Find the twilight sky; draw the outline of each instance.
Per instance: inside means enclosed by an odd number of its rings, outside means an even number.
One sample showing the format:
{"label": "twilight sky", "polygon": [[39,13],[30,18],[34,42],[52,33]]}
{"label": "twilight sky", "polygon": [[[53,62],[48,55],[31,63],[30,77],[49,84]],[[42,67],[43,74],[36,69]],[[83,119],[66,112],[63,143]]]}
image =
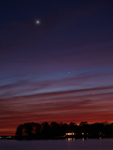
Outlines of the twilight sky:
{"label": "twilight sky", "polygon": [[34,122],[41,123],[46,121],[49,122],[53,121],[70,123],[71,122],[80,123],[81,121],[96,122],[106,121],[110,122],[113,121],[113,0],[107,0],[43,0],[1,0],[0,3],[0,135],[14,135],[16,131],[17,126],[26,122]]}

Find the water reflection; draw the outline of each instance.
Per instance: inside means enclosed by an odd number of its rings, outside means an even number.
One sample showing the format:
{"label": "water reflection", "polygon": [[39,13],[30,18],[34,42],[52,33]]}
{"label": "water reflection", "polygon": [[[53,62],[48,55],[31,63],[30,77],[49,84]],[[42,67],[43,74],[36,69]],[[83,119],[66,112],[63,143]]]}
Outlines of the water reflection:
{"label": "water reflection", "polygon": [[82,141],[84,141],[84,138],[82,138]]}
{"label": "water reflection", "polygon": [[[70,141],[75,140],[75,138],[66,138],[66,140]],[[83,141],[86,139],[82,138],[82,142]],[[101,137],[100,138],[101,140]],[[88,138],[87,137],[87,139],[88,139]]]}
{"label": "water reflection", "polygon": [[75,138],[66,138],[66,140],[71,141],[71,140],[75,140]]}
{"label": "water reflection", "polygon": [[70,138],[65,139],[67,140],[33,140],[29,141],[25,140],[20,141],[16,140],[0,140],[0,150],[39,150],[37,149],[42,150],[76,150],[74,149],[79,150],[112,150],[113,148],[113,139],[91,139],[85,140],[84,138],[80,139]]}

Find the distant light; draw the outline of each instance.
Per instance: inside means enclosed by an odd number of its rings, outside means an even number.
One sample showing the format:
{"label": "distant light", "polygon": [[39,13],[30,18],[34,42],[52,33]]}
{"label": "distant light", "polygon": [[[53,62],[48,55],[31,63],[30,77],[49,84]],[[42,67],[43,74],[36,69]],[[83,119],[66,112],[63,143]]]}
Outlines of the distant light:
{"label": "distant light", "polygon": [[11,138],[11,136],[7,136],[6,138]]}
{"label": "distant light", "polygon": [[66,135],[75,135],[75,133],[71,132],[73,133],[66,133]]}
{"label": "distant light", "polygon": [[40,21],[38,20],[36,20],[36,24],[40,24]]}

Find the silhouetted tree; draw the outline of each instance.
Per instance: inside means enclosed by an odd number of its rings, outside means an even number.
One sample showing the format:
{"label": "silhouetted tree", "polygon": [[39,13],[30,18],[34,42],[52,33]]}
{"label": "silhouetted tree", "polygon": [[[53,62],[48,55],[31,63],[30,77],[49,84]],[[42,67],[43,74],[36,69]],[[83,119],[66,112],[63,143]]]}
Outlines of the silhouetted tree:
{"label": "silhouetted tree", "polygon": [[36,123],[33,128],[34,137],[36,138],[40,138],[41,136],[41,124]]}
{"label": "silhouetted tree", "polygon": [[51,124],[47,123],[49,122],[44,122],[41,124],[36,123],[32,122],[30,123],[28,123],[22,124],[18,126],[15,134],[18,140],[19,139],[41,139],[58,138],[65,137],[65,133],[72,132],[77,133],[73,135],[73,136],[77,138],[82,138],[82,137],[86,138],[87,137],[91,138],[108,137],[113,137],[113,123],[109,124],[105,123],[97,123],[89,124],[86,122],[81,122],[78,127],[78,125],[72,122],[70,124],[62,123],[62,121],[59,125],[57,122],[51,122]]}
{"label": "silhouetted tree", "polygon": [[17,139],[22,139],[23,133],[23,125],[22,124],[18,126],[16,132],[16,134],[15,135],[19,138]]}
{"label": "silhouetted tree", "polygon": [[51,137],[50,130],[50,124],[49,126],[48,122],[43,122],[41,126],[42,126],[42,131],[41,132],[42,138],[50,138]]}
{"label": "silhouetted tree", "polygon": [[60,130],[60,125],[59,124],[55,122],[51,122],[50,127],[51,125],[51,135],[54,136],[60,136],[61,135]]}

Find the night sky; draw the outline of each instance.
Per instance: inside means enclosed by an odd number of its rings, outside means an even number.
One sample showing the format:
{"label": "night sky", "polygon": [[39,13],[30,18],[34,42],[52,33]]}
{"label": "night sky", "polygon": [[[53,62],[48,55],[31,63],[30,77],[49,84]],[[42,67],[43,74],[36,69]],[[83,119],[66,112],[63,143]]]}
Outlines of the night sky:
{"label": "night sky", "polygon": [[14,135],[16,131],[17,126],[26,122],[34,122],[41,123],[46,121],[50,123],[53,121],[67,123],[73,122],[78,123],[82,121],[86,121],[89,123],[106,121],[111,122],[113,121],[113,0],[36,0],[0,0],[0,135]]}

